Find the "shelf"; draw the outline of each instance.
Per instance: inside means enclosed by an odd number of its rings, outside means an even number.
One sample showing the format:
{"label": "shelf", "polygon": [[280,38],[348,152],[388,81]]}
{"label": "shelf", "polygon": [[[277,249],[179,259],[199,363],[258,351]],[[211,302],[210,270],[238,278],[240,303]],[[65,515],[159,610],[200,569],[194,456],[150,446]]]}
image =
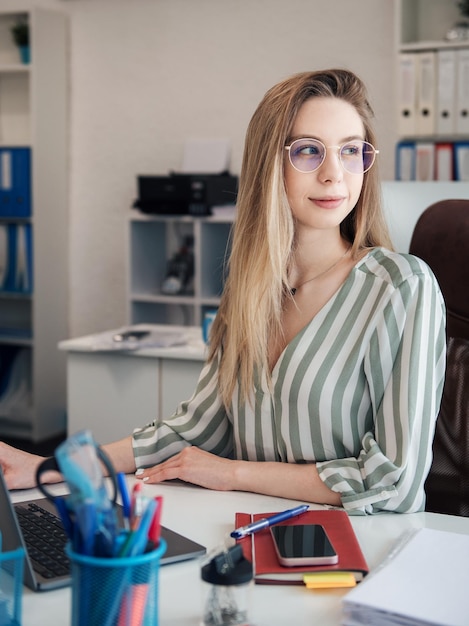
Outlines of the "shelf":
{"label": "shelf", "polygon": [[[220,215],[195,217],[187,215],[179,216],[148,215],[134,212],[129,219],[128,250],[129,267],[128,272],[128,323],[176,324],[200,326],[206,311],[217,307],[222,292],[233,217],[229,215]],[[168,262],[180,248],[184,238],[189,236],[193,238],[194,269],[193,292],[170,295],[161,292],[161,286],[167,274]]]}
{"label": "shelf", "polygon": [[446,45],[446,33],[458,22],[464,21],[455,1],[443,0],[399,0],[398,7],[397,23],[399,48],[409,45],[435,43],[437,47]]}
{"label": "shelf", "polygon": [[[0,436],[19,436],[38,441],[66,432],[66,378],[65,357],[57,350],[58,342],[68,336],[68,191],[67,187],[68,165],[68,33],[67,16],[58,10],[34,8],[27,11],[0,12],[0,148],[30,148],[31,174],[27,165],[14,159],[20,152],[12,152],[10,162],[12,197],[7,199],[13,207],[27,206],[11,203],[23,197],[23,190],[33,189],[30,216],[0,215],[0,225],[8,227],[10,233],[15,232],[16,226],[25,225],[32,241],[31,268],[26,281],[22,255],[13,254],[10,259],[10,269],[15,259],[20,259],[17,269],[8,276],[15,276],[15,283],[7,282],[9,289],[25,289],[25,292],[9,291],[0,292],[0,361],[17,354],[26,360],[27,372],[20,381],[30,389],[26,411],[24,401],[10,402],[6,411],[4,392],[0,397]],[[12,40],[10,29],[20,15],[27,17],[31,32],[31,64],[22,64],[19,60],[19,52]],[[8,162],[8,149],[2,153],[2,165]],[[13,237],[8,240],[14,249],[20,240]],[[20,181],[15,176],[15,170],[21,173]],[[3,213],[6,206],[2,197]],[[26,291],[32,285],[32,294]]]}
{"label": "shelf", "polygon": [[469,48],[469,40],[462,40],[458,41],[421,41],[404,44],[399,45],[399,52],[416,52],[445,50],[448,49],[462,49]]}

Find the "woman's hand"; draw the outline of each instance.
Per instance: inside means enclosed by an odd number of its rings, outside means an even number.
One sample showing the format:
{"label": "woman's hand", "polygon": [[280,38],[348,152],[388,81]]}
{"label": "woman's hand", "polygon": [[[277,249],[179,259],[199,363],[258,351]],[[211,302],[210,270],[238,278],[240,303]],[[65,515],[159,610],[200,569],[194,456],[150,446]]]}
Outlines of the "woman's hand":
{"label": "woman's hand", "polygon": [[8,489],[23,489],[37,486],[35,477],[37,468],[44,459],[43,457],[29,453],[13,447],[0,441],[0,465],[2,469]]}
{"label": "woman's hand", "polygon": [[136,473],[136,477],[151,484],[158,483],[166,480],[177,479],[214,490],[231,490],[236,489],[234,475],[236,461],[225,459],[193,446],[185,448],[179,453],[158,465],[144,470],[140,469]]}

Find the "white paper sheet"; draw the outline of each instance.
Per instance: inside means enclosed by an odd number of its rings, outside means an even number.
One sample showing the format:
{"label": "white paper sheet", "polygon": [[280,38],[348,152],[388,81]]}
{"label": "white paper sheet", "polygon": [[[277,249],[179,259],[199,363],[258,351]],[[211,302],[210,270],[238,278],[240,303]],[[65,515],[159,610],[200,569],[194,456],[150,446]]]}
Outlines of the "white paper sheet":
{"label": "white paper sheet", "polygon": [[469,621],[469,535],[460,534],[423,528],[414,535],[392,559],[385,563],[383,567],[372,573],[358,586],[346,595],[343,602],[344,615],[341,623],[345,626],[358,626],[365,624],[388,626],[398,625],[427,626],[467,626]]}
{"label": "white paper sheet", "polygon": [[220,173],[229,169],[231,147],[229,139],[190,139],[185,142],[182,169],[183,173],[205,174],[214,173]]}

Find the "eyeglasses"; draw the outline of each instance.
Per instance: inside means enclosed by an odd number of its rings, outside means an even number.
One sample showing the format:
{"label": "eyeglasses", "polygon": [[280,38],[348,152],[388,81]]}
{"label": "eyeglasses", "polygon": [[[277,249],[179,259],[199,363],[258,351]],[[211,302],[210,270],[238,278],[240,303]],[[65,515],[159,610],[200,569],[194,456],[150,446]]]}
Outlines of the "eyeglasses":
{"label": "eyeglasses", "polygon": [[294,141],[284,149],[288,150],[290,163],[298,172],[308,173],[316,171],[323,163],[326,157],[327,150],[334,148],[337,149],[340,162],[343,168],[348,172],[354,174],[362,174],[368,171],[372,166],[379,151],[375,149],[373,145],[365,141],[359,140],[354,140],[339,146],[331,146],[327,147],[319,140],[307,138],[302,138]]}

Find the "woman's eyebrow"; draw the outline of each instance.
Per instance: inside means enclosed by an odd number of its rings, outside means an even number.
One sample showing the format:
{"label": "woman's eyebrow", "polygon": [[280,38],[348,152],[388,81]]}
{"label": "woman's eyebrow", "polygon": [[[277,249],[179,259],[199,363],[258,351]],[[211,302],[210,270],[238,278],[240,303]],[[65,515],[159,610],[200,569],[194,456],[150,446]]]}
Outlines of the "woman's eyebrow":
{"label": "woman's eyebrow", "polygon": [[[292,143],[294,141],[301,139],[312,139],[320,141],[324,144],[324,140],[317,136],[309,134],[299,134],[288,138],[288,143]],[[358,140],[365,141],[364,137],[361,135],[351,135],[340,140],[340,144],[346,143],[350,141]]]}

